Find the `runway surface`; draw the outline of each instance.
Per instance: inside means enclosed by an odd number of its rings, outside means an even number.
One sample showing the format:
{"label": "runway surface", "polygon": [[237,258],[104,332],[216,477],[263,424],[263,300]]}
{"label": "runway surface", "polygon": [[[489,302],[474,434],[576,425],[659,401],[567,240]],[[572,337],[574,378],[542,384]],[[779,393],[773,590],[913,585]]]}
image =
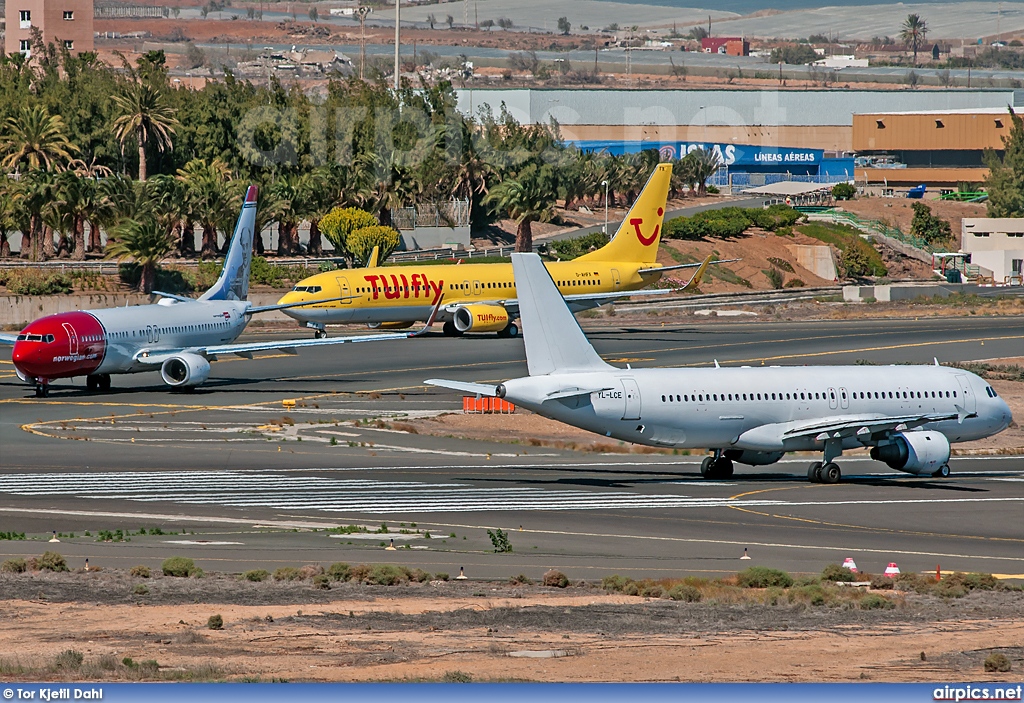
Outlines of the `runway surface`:
{"label": "runway surface", "polygon": [[[431,335],[403,342],[355,345],[215,363],[209,384],[190,394],[168,393],[155,374],[115,378],[111,394],[88,395],[82,382],[58,384],[44,401],[14,379],[8,350],[0,363],[0,531],[76,533],[55,546],[76,565],[156,565],[171,553],[192,556],[207,570],[237,570],[315,562],[396,563],[455,574],[463,566],[470,577],[505,577],[559,567],[575,578],[596,578],[617,572],[633,575],[726,574],[756,563],[810,573],[849,556],[875,574],[893,560],[904,570],[960,569],[1024,576],[1024,458],[984,457],[953,459],[953,477],[943,480],[913,478],[863,458],[843,458],[844,482],[834,487],[807,483],[807,458],[794,458],[760,469],[741,467],[731,481],[707,482],[699,477],[697,456],[599,455],[495,441],[479,442],[411,434],[356,420],[424,415],[461,408],[459,395],[421,386],[422,379],[434,376],[493,382],[526,373],[521,340]],[[740,364],[928,363],[1019,355],[1024,342],[1021,318],[950,319],[604,327],[587,330],[599,352],[611,363],[634,366]],[[96,542],[99,530],[154,528],[184,534],[133,534],[127,542]],[[0,539],[0,556],[39,554],[48,544]],[[334,535],[321,530],[340,525],[366,525],[376,531],[386,521],[388,533]],[[507,529],[514,553],[495,554],[486,530]],[[393,537],[398,551],[383,551]]]}

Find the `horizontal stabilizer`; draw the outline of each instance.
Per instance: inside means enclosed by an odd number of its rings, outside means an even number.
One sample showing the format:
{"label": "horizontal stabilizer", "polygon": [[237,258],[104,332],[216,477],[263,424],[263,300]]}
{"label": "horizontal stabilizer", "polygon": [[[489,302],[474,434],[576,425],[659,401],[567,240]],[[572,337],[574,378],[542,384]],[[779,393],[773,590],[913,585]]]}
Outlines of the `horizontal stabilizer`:
{"label": "horizontal stabilizer", "polygon": [[[651,273],[690,268],[698,268],[704,265],[704,261],[691,263],[643,268],[637,270],[640,275]],[[737,262],[743,259],[734,259],[707,261],[709,265]]]}
{"label": "horizontal stabilizer", "polygon": [[180,295],[161,291],[155,290],[151,292],[151,295],[172,299],[181,302],[196,302],[195,299]]}
{"label": "horizontal stabilizer", "polygon": [[497,386],[493,385],[464,382],[442,379],[426,379],[423,384],[437,386],[475,395],[493,397],[497,397]]}

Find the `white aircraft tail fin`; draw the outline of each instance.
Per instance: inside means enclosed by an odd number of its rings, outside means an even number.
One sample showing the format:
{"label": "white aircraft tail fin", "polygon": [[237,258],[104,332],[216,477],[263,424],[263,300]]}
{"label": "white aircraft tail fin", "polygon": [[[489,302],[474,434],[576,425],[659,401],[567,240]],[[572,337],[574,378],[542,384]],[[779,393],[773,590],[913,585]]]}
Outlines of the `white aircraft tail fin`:
{"label": "white aircraft tail fin", "polygon": [[253,248],[254,230],[256,218],[257,198],[258,188],[252,184],[247,190],[240,214],[226,255],[220,276],[213,286],[202,295],[198,300],[246,300],[248,291],[250,270]]}
{"label": "white aircraft tail fin", "polygon": [[538,255],[530,253],[516,253],[511,256],[517,291],[529,372],[531,376],[569,372],[606,370],[612,368],[601,359],[585,336],[577,321],[569,309]]}

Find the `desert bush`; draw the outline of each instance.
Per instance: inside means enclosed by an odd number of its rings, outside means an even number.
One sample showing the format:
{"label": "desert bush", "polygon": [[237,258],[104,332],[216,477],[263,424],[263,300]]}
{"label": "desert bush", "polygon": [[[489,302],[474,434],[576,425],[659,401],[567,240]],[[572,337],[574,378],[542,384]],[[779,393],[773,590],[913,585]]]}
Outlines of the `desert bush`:
{"label": "desert bush", "polygon": [[863,596],[858,603],[858,608],[865,610],[881,609],[883,610],[895,608],[895,603],[891,600],[881,595],[869,593]]}
{"label": "desert bush", "polygon": [[434,579],[441,581],[448,581],[450,577],[448,573],[444,572],[439,572],[434,575]]}
{"label": "desert bush", "polygon": [[408,577],[398,566],[386,565],[374,565],[371,569],[366,579],[368,583],[376,585],[392,586],[406,581]]}
{"label": "desert bush", "polygon": [[223,630],[223,620],[222,616],[218,614],[214,614],[209,617],[207,624],[208,629],[215,630]]}
{"label": "desert bush", "polygon": [[551,569],[544,574],[542,581],[543,585],[551,587],[564,588],[569,585],[569,580],[565,574],[555,569]]}
{"label": "desert bush", "polygon": [[852,184],[843,182],[845,183],[837,183],[832,187],[831,192],[832,196],[837,200],[851,200],[856,194],[856,187]]}
{"label": "desert bush", "polygon": [[241,574],[241,579],[252,582],[261,582],[267,579],[270,575],[267,570],[259,569],[247,571]]}
{"label": "desert bush", "polygon": [[773,289],[782,289],[783,285],[783,275],[776,267],[770,267],[767,269],[762,271],[765,275]]}
{"label": "desert bush", "polygon": [[273,579],[276,581],[293,581],[301,579],[300,570],[294,567],[280,567],[273,572]]}
{"label": "desert bush", "polygon": [[24,573],[27,569],[27,564],[25,559],[21,558],[13,558],[4,561],[0,566],[0,572],[9,573]]}
{"label": "desert bush", "polygon": [[51,551],[47,551],[36,561],[36,565],[39,570],[43,570],[57,572],[65,572],[69,570],[67,566],[65,558],[59,553]]}
{"label": "desert bush", "polygon": [[992,653],[984,660],[984,671],[989,672],[999,672],[1003,673],[1011,671],[1011,663],[1009,658],[1003,653]]}
{"label": "desert bush", "polygon": [[132,591],[134,595],[148,595],[150,591],[148,587],[144,584],[137,584]]}
{"label": "desert bush", "polygon": [[103,654],[98,661],[98,665],[102,670],[109,671],[117,670],[118,664],[115,656],[111,654]]}
{"label": "desert bush", "polygon": [[165,576],[180,577],[191,577],[200,574],[201,570],[197,568],[191,558],[177,556],[166,559],[162,564],[161,568],[162,572]]}
{"label": "desert bush", "polygon": [[702,591],[692,586],[684,584],[677,584],[669,589],[667,595],[671,600],[689,602],[700,602],[703,597]]}
{"label": "desert bush", "polygon": [[315,576],[325,574],[325,569],[319,565],[305,565],[299,569],[299,578],[304,580],[307,579],[311,579]]}
{"label": "desert bush", "polygon": [[782,288],[787,289],[801,288],[806,286],[806,283],[802,279],[794,278],[786,282]]}
{"label": "desert bush", "polygon": [[788,599],[791,603],[806,602],[812,605],[817,606],[825,605],[829,600],[828,595],[824,588],[819,584],[811,584],[809,585],[791,587],[788,592]]}
{"label": "desert bush", "polygon": [[458,670],[445,671],[441,678],[442,682],[449,683],[468,683],[472,682],[472,676],[465,672]]}
{"label": "desert bush", "polygon": [[430,573],[418,568],[409,571],[408,577],[410,581],[418,583],[423,583],[430,580]]}
{"label": "desert bush", "polygon": [[617,592],[623,592],[627,584],[633,581],[627,577],[617,575],[613,575],[604,577],[601,582],[601,587],[603,590]]}
{"label": "desert bush", "polygon": [[854,582],[857,578],[855,574],[849,569],[837,564],[830,564],[822,570],[821,579],[826,581],[841,582]]}
{"label": "desert bush", "polygon": [[129,573],[132,577],[145,578],[151,578],[151,571],[149,567],[144,565],[138,565],[131,568]]}
{"label": "desert bush", "polygon": [[925,577],[917,573],[911,572],[907,572],[896,575],[893,579],[894,584],[894,588],[906,591],[912,591],[920,593],[927,593],[935,583],[934,579],[930,577]]}
{"label": "desert bush", "polygon": [[84,660],[84,656],[80,651],[68,649],[58,654],[55,658],[54,664],[56,668],[67,670],[78,670],[82,665]]}
{"label": "desert bush", "polygon": [[514,576],[510,577],[509,582],[512,585],[530,585],[534,583],[532,579],[523,574],[521,574]]}
{"label": "desert bush", "polygon": [[15,295],[45,295],[68,294],[73,291],[73,281],[67,274],[59,273],[45,274],[41,272],[27,271],[22,273],[12,274],[6,283],[9,292]]}
{"label": "desert bush", "polygon": [[991,590],[996,588],[998,584],[998,580],[990,574],[975,572],[967,573],[957,572],[949,576],[944,577],[940,583],[957,585],[962,587],[969,591],[976,590]]}
{"label": "desert bush", "polygon": [[793,579],[787,572],[780,570],[767,567],[750,567],[737,575],[737,582],[739,586],[747,588],[765,588],[774,586],[787,588],[793,585]]}
{"label": "desert bush", "polygon": [[312,581],[314,588],[325,590],[330,589],[330,577],[323,573],[313,576]]}
{"label": "desert bush", "polygon": [[366,582],[373,567],[363,564],[351,566],[349,580],[356,582]]}
{"label": "desert bush", "polygon": [[621,592],[626,595],[634,596],[638,596],[640,592],[640,586],[635,580],[629,579],[624,585]]}
{"label": "desert bush", "polygon": [[349,580],[351,573],[351,567],[346,563],[333,563],[327,568],[326,572],[329,577],[335,581],[345,581]]}
{"label": "desert bush", "polygon": [[878,576],[873,576],[870,580],[871,585],[870,587],[875,590],[892,590],[894,587],[893,579],[880,575]]}
{"label": "desert bush", "polygon": [[206,636],[195,630],[188,630],[178,635],[175,639],[175,642],[179,644],[196,644],[208,641]]}

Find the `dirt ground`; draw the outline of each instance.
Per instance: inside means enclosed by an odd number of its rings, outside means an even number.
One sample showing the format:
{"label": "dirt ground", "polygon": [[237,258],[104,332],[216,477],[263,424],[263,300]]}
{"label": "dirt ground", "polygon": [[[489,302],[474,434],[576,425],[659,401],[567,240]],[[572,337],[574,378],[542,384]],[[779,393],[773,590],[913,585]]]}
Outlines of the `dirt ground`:
{"label": "dirt ground", "polygon": [[[202,579],[132,578],[123,572],[55,574],[0,575],[5,597],[0,604],[0,680],[122,680],[140,677],[139,670],[120,665],[123,658],[156,662],[147,678],[319,681],[443,680],[455,674],[463,680],[580,681],[919,681],[977,679],[1015,681],[1020,674],[983,674],[982,660],[993,651],[1005,653],[1018,671],[1024,661],[1024,600],[1019,592],[978,591],[956,600],[885,591],[896,609],[868,610],[789,603],[770,605],[728,601],[689,603],[605,593],[594,585],[580,584],[561,589],[493,582],[434,582],[390,587],[337,583],[325,592],[304,583],[245,583],[230,575],[212,574]],[[55,656],[69,648],[83,653],[85,662],[79,671],[54,668]],[[223,630],[208,630],[207,619],[216,613],[223,617]],[[151,594],[131,596],[136,584],[145,584]]]}
{"label": "dirt ground", "polygon": [[962,217],[986,217],[987,206],[983,203],[967,203],[933,200],[918,201],[902,198],[860,197],[854,200],[839,203],[838,208],[855,214],[859,217],[882,221],[909,233],[913,214],[912,206],[916,202],[924,202],[931,210],[933,214],[950,222],[954,236],[959,241]]}

